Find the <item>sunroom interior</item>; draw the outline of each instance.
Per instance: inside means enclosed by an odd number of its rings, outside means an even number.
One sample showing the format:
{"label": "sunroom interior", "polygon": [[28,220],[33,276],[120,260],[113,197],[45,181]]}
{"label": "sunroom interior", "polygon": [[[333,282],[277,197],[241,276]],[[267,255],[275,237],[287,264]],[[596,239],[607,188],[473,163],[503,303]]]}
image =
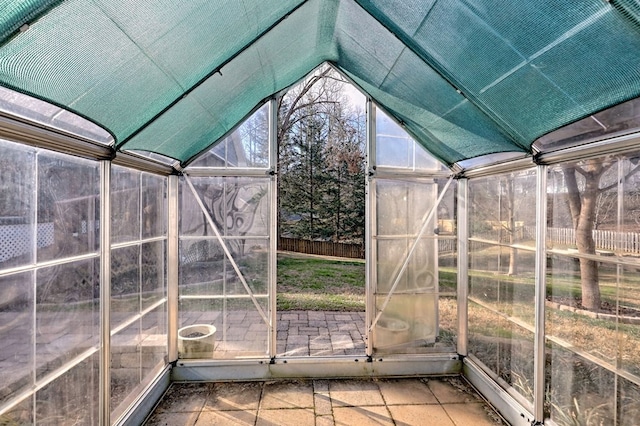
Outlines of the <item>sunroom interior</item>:
{"label": "sunroom interior", "polygon": [[[277,0],[209,1],[13,0],[0,6],[0,396],[0,424],[141,424],[171,383],[296,378],[463,376],[513,425],[554,424],[636,424],[640,423],[640,164],[640,8],[635,0],[504,2],[457,0]],[[366,282],[363,345],[353,353],[298,356],[279,347],[277,310],[278,196],[278,102],[292,86],[326,66],[366,96],[365,262]]]}

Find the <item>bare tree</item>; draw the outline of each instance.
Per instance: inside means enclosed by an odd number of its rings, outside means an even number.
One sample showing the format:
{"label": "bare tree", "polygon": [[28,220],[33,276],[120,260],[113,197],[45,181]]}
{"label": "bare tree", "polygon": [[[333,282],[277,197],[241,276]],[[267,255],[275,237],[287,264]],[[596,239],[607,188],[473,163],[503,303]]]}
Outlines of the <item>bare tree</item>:
{"label": "bare tree", "polygon": [[[602,202],[605,193],[619,184],[618,178],[612,183],[607,185],[602,179],[612,167],[617,164],[617,159],[613,157],[608,157],[604,159],[591,159],[563,165],[562,170],[567,190],[567,201],[575,233],[578,253],[584,255],[596,255],[596,247],[593,232],[606,214],[602,207],[607,208],[607,204]],[[598,262],[591,258],[579,257],[581,280],[582,298],[581,302],[583,307],[590,310],[599,310],[601,306],[601,299],[598,270]],[[622,179],[627,180],[640,170],[640,166],[634,166]]]}

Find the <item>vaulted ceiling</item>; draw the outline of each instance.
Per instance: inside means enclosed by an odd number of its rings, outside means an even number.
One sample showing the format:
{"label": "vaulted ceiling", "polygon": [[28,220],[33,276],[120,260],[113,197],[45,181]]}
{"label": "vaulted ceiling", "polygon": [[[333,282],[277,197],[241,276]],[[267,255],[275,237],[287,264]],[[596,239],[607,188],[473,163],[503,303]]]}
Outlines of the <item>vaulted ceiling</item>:
{"label": "vaulted ceiling", "polygon": [[152,151],[187,163],[237,125],[268,98],[289,87],[325,61],[333,64],[398,120],[428,151],[448,165],[470,158],[501,152],[530,152],[532,143],[544,134],[599,111],[640,95],[640,8],[634,0],[523,0],[499,2],[490,0],[183,0],[70,0],[66,1],[10,0],[0,5],[0,84],[71,111],[103,127],[114,137],[116,149]]}

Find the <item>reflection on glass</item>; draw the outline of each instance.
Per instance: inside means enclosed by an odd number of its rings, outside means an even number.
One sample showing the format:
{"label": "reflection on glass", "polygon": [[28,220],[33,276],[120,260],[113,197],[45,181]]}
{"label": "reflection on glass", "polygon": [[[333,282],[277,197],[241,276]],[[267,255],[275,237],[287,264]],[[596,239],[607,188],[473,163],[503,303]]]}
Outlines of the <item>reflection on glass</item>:
{"label": "reflection on glass", "polygon": [[[637,267],[628,267],[626,268],[619,268],[617,301],[616,305],[617,309],[618,334],[619,350],[619,368],[640,378],[640,356],[638,356],[640,345],[640,306],[640,278]],[[612,322],[613,318],[609,315],[598,315]],[[636,382],[640,387],[640,379]],[[615,313],[610,311],[609,314]]]}
{"label": "reflection on glass", "polygon": [[[8,268],[32,263],[34,259],[33,246],[34,228],[33,228],[35,204],[35,149],[28,147],[6,142],[0,140],[0,150],[2,154],[0,158],[0,268]],[[43,223],[38,226],[44,229],[40,232],[42,236],[38,241],[38,248],[53,244],[53,223]]]}
{"label": "reflection on glass", "polygon": [[[377,233],[376,237],[376,282],[374,291],[376,302],[374,315],[379,316],[373,332],[373,347],[380,352],[385,351],[411,353],[425,350],[434,343],[438,334],[437,258],[438,242],[435,236],[437,219],[434,214],[420,242],[416,239],[437,198],[437,184],[432,181],[410,181],[377,179],[376,184]],[[406,261],[411,252],[411,258]]]}
{"label": "reflection on glass", "polygon": [[[511,173],[499,176],[470,180],[469,185],[470,200],[469,207],[469,236],[508,244],[527,245],[535,248],[535,203],[536,177],[534,169],[521,172]],[[517,257],[517,253],[511,253]]]}
{"label": "reflection on glass", "polygon": [[488,305],[470,300],[468,305],[469,343],[469,351],[476,357],[494,374],[516,390],[529,403],[533,402],[534,353],[533,348],[534,333],[518,325],[499,311]]}
{"label": "reflection on glass", "polygon": [[69,156],[41,151],[38,155],[38,241],[48,241],[38,247],[38,261],[45,261],[94,252],[99,248],[99,180],[98,163]]}
{"label": "reflection on glass", "polygon": [[138,314],[140,310],[140,246],[136,245],[112,250],[111,257],[111,327],[112,329],[133,316]]}
{"label": "reflection on glass", "polygon": [[[377,235],[387,235],[414,236],[419,232],[427,215],[433,206],[437,198],[437,185],[431,181],[405,181],[377,179],[376,185],[377,219]],[[433,225],[429,226],[429,231],[426,235],[432,235],[435,228],[435,220],[432,219]]]}
{"label": "reflection on glass", "polygon": [[141,371],[142,383],[145,384],[154,378],[157,371],[165,366],[165,360],[167,353],[167,325],[166,305],[164,304],[142,316],[141,323]]}
{"label": "reflection on glass", "polygon": [[216,144],[205,154],[192,163],[191,166],[196,167],[250,168],[267,168],[269,159],[268,124],[268,104],[265,104],[243,123],[232,133]]}
{"label": "reflection on glass", "polygon": [[37,377],[39,378],[63,365],[74,357],[89,349],[96,347],[99,343],[99,259],[90,259],[57,266],[39,269],[37,273],[36,305],[36,351]]}
{"label": "reflection on glass", "polygon": [[112,243],[126,242],[140,239],[140,172],[131,169],[115,166],[112,168],[111,185],[111,204],[112,208],[111,221],[112,225],[111,230],[111,239]]}
{"label": "reflection on glass", "polygon": [[[469,273],[469,297],[477,303],[487,307],[509,317],[515,317],[534,327],[535,273],[535,252],[521,251],[519,256],[517,272],[510,271],[509,262],[509,248],[496,246],[473,244],[474,248],[478,246],[484,246],[484,250],[474,250],[470,252],[470,263],[472,267]],[[503,260],[503,268],[497,267],[496,257]]]}
{"label": "reflection on glass", "polygon": [[563,426],[579,424],[591,425],[610,424],[637,424],[637,417],[629,423],[615,422],[616,400],[616,381],[615,374],[595,363],[590,362],[571,349],[561,344],[551,344],[548,350],[547,363],[548,373],[547,378],[546,406],[548,410],[544,417],[549,417],[557,424]]}
{"label": "reflection on glass", "polygon": [[2,415],[3,419],[7,425],[21,425],[34,424],[33,417],[33,398],[28,398],[23,401],[15,406],[9,409],[4,413]]}
{"label": "reflection on glass", "polygon": [[141,342],[142,338],[140,321],[136,321],[111,337],[111,361],[110,365],[111,383],[111,397],[110,401],[111,407],[111,423],[114,423],[117,419],[132,402],[138,397],[140,389],[138,389],[141,379],[140,373],[141,359]]}
{"label": "reflection on glass", "polygon": [[69,370],[37,392],[35,397],[36,403],[35,424],[65,425],[98,425],[99,385],[99,355],[95,354]]}
{"label": "reflection on glass", "polygon": [[141,246],[141,300],[142,302],[141,309],[145,310],[160,300],[165,296],[166,269],[165,260],[166,256],[165,241],[154,241],[156,242],[144,243]]}
{"label": "reflection on glass", "polygon": [[149,238],[162,236],[166,234],[166,183],[166,178],[145,173],[142,176],[141,199],[142,203],[141,206],[142,238]]}
{"label": "reflection on glass", "polygon": [[[218,230],[224,236],[266,236],[269,232],[269,213],[268,180],[264,178],[232,177],[218,178],[192,178],[192,182]],[[189,187],[183,182],[181,189],[181,210],[180,227],[182,235],[199,236],[215,236]]]}
{"label": "reflection on glass", "polygon": [[33,381],[33,363],[34,315],[33,272],[28,272],[0,277],[0,343],[0,358],[2,365],[2,380],[0,380],[0,404],[14,396],[21,391],[31,386]]}
{"label": "reflection on glass", "polygon": [[[193,325],[213,325],[216,329],[213,337],[214,343],[212,357],[222,359],[252,356],[266,356],[268,347],[268,328],[252,301],[246,297],[230,297],[223,299],[188,299],[182,298],[179,305],[180,319],[180,329]],[[268,315],[268,297],[258,297],[257,300],[265,314]],[[181,358],[186,355],[178,353]]]}

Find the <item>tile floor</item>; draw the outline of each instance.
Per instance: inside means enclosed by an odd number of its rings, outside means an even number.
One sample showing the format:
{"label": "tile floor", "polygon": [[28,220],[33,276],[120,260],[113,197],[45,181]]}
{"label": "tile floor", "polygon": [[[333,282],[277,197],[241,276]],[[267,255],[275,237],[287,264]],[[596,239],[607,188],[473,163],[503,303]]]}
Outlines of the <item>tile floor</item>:
{"label": "tile floor", "polygon": [[462,378],[456,377],[440,378],[307,380],[194,384],[173,383],[145,425],[198,426],[205,425],[308,426],[413,425],[453,426],[480,425],[506,425],[499,417]]}

